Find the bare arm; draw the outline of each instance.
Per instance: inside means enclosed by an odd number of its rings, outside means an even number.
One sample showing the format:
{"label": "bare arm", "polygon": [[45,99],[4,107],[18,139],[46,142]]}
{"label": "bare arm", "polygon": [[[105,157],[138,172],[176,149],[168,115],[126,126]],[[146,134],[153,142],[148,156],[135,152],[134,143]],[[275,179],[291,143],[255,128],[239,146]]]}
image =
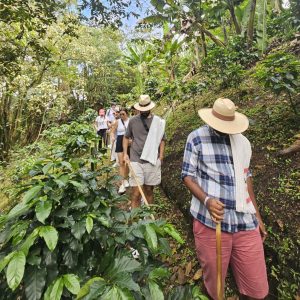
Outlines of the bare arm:
{"label": "bare arm", "polygon": [[262,220],[257,204],[254,192],[253,185],[253,181],[251,176],[247,178],[247,182],[248,192],[254,206],[256,211],[256,216],[258,220],[259,224],[260,231],[263,241],[264,241],[267,235],[267,230],[266,232],[265,226]]}
{"label": "bare arm", "polygon": [[123,153],[125,162],[128,162],[129,161],[129,157],[127,153],[128,151],[129,141],[129,137],[128,139],[125,135],[123,138],[123,144],[122,142],[123,148]]}
{"label": "bare arm", "polygon": [[110,135],[111,141],[114,141],[115,139],[115,135],[117,127],[117,121],[115,121],[115,122],[111,124]]}
{"label": "bare arm", "polygon": [[[223,220],[224,210],[225,205],[222,202],[215,198],[209,198],[209,199],[206,204],[206,206],[210,213],[213,220],[213,221],[218,222]],[[184,183],[193,195],[200,201],[204,204],[204,201],[207,196],[207,195],[203,190],[198,184],[195,178],[191,176],[186,176],[183,180]]]}
{"label": "bare arm", "polygon": [[161,162],[163,161],[164,157],[165,146],[165,142],[163,139],[160,144],[159,149],[160,150],[159,153],[159,158]]}

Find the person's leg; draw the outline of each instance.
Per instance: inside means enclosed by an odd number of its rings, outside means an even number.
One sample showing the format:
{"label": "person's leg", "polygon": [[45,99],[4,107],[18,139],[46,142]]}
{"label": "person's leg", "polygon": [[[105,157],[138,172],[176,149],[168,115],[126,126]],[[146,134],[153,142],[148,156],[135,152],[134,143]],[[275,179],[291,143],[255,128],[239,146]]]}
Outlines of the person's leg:
{"label": "person's leg", "polygon": [[154,186],[144,185],[143,187],[143,191],[145,195],[146,199],[149,204],[153,204],[154,202],[153,192]]}
{"label": "person's leg", "polygon": [[123,152],[118,152],[117,155],[119,163],[119,175],[122,176],[122,182],[125,177],[126,175],[126,168],[125,163],[123,157]]}
{"label": "person's leg", "polygon": [[233,235],[233,244],[232,257],[230,262],[237,285],[242,298],[240,299],[252,299],[256,300],[263,299],[267,296],[269,288],[268,285],[266,267],[262,240],[259,231],[258,226],[255,230],[245,231],[241,231]]}
{"label": "person's leg", "polygon": [[136,162],[131,162],[131,165],[133,172],[131,172],[129,180],[130,186],[132,187],[131,192],[131,208],[133,208],[140,207],[141,203],[141,195],[138,188],[138,183],[142,188],[144,184],[144,179],[143,164]]}
{"label": "person's leg", "polygon": [[[216,233],[215,229],[210,228],[206,226],[199,221],[194,218],[193,226],[193,230],[195,242],[197,256],[201,266],[203,270],[203,277],[205,286],[207,291],[209,295],[212,299],[217,299],[217,276],[216,253]],[[232,246],[232,234],[224,232],[223,231],[221,236],[222,248],[222,286],[224,291],[225,280],[227,272],[231,254]]]}
{"label": "person's leg", "polygon": [[101,130],[99,130],[98,133],[99,140],[98,145],[98,150],[99,152],[102,148],[102,141]]}
{"label": "person's leg", "polygon": [[147,163],[143,165],[144,169],[144,178],[145,176],[144,185],[144,189],[145,195],[149,204],[153,204],[154,202],[153,190],[155,186],[159,185],[161,182],[161,164],[160,160],[157,160],[157,162],[155,166],[149,163]]}
{"label": "person's leg", "polygon": [[141,206],[141,200],[140,202],[141,196],[139,190],[137,186],[133,186],[135,187],[132,187],[131,192],[131,209],[136,208]]}

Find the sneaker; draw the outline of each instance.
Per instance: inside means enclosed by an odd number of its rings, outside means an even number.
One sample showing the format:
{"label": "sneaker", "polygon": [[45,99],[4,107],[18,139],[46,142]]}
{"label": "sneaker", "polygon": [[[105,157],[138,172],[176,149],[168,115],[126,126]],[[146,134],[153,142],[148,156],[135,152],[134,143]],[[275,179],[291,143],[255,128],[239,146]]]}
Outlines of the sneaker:
{"label": "sneaker", "polygon": [[131,247],[131,249],[130,247],[131,253],[134,259],[139,259],[140,255],[138,251],[138,250],[135,249]]}
{"label": "sneaker", "polygon": [[124,185],[122,184],[119,188],[118,193],[121,194],[125,193],[126,191],[126,189]]}
{"label": "sneaker", "polygon": [[114,168],[118,167],[120,165],[116,162],[111,166]]}
{"label": "sneaker", "polygon": [[127,188],[130,186],[128,181],[126,180],[124,180],[123,183],[124,187]]}

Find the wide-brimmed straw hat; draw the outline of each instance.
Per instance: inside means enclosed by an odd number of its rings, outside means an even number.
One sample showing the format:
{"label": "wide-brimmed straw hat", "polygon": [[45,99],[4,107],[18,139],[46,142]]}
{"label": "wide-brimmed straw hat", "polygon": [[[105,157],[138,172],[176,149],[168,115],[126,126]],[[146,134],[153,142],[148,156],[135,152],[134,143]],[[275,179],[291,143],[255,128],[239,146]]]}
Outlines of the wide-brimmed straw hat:
{"label": "wide-brimmed straw hat", "polygon": [[236,107],[234,103],[230,99],[224,98],[218,98],[214,103],[213,108],[204,108],[199,110],[198,113],[202,120],[211,127],[216,130],[223,133],[232,134],[236,134],[244,132],[248,128],[249,124],[248,118],[244,115],[240,113],[236,112]]}
{"label": "wide-brimmed straw hat", "polygon": [[134,108],[138,110],[139,111],[148,111],[154,108],[155,107],[155,103],[152,101],[151,100],[149,95],[141,95],[139,98],[139,102],[134,105]]}

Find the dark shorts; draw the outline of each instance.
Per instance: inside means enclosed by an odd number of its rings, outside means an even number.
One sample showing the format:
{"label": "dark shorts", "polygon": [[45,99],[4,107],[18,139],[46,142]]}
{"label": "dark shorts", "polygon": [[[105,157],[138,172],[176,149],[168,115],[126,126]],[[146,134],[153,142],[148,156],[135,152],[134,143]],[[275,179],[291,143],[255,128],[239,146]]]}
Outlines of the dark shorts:
{"label": "dark shorts", "polygon": [[116,144],[116,148],[115,152],[118,153],[122,153],[123,151],[123,139],[124,135],[118,135],[117,137]]}

